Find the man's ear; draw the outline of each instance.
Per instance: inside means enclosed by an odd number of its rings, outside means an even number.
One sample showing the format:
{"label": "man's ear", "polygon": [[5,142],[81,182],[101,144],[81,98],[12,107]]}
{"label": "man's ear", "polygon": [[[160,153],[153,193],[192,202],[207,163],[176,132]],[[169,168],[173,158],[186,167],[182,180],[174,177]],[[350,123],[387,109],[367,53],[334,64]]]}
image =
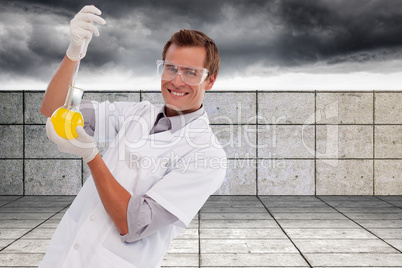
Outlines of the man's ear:
{"label": "man's ear", "polygon": [[206,90],[210,90],[213,86],[216,80],[217,76],[216,72],[215,74],[214,74],[207,78],[205,89]]}

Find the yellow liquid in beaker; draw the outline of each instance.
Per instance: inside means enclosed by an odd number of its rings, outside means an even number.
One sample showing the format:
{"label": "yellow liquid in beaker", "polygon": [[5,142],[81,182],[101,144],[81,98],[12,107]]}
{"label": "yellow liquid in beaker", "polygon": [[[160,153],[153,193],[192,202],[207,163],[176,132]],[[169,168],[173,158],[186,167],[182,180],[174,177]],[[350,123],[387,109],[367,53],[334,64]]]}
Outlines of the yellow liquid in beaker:
{"label": "yellow liquid in beaker", "polygon": [[62,107],[59,107],[53,114],[51,118],[51,121],[57,134],[61,137],[67,139],[74,139],[78,137],[78,135],[76,131],[76,127],[79,125],[83,126],[84,125],[84,121],[82,116],[81,113],[69,110]]}

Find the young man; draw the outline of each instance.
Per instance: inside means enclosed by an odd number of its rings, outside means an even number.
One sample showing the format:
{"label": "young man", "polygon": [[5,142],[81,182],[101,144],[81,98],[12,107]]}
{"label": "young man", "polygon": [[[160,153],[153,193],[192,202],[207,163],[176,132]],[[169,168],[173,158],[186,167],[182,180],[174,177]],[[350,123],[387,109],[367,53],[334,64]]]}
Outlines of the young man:
{"label": "young man", "polygon": [[[78,139],[66,140],[57,135],[49,118],[46,125],[47,136],[58,145],[59,150],[81,156],[91,169],[91,175],[64,216],[54,234],[46,254],[39,267],[86,267],[107,268],[159,267],[171,241],[184,230],[211,194],[219,188],[225,176],[226,155],[210,129],[208,119],[202,105],[204,95],[214,84],[219,68],[219,54],[215,43],[203,33],[191,30],[179,30],[166,44],[163,50],[162,60],[157,62],[158,72],[161,77],[161,89],[165,105],[158,108],[148,102],[133,103],[125,102],[114,103],[82,102],[81,108],[85,123],[84,128],[77,127]],[[71,43],[63,60],[47,88],[40,111],[48,117],[63,103],[79,57],[81,45],[85,41],[83,57],[93,34],[100,35],[93,22],[104,24],[100,10],[93,6],[85,6],[70,23]],[[113,140],[105,154],[101,158],[91,135],[100,141]]]}

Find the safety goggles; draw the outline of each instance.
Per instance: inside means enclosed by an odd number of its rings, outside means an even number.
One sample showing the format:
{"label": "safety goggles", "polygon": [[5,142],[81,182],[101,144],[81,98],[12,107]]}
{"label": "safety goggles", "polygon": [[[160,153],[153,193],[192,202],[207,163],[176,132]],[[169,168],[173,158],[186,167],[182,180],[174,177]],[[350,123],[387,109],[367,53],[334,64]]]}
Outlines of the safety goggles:
{"label": "safety goggles", "polygon": [[208,75],[208,71],[206,68],[190,66],[180,65],[174,64],[170,62],[162,60],[159,60],[156,62],[157,66],[157,75],[163,80],[172,81],[179,73],[183,82],[189,85],[199,85],[205,80]]}

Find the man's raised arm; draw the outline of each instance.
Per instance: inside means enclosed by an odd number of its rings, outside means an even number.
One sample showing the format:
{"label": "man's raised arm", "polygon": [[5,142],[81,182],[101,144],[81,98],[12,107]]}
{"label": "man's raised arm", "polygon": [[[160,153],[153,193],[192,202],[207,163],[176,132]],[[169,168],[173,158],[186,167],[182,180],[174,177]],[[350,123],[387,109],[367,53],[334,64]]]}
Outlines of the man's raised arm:
{"label": "man's raised arm", "polygon": [[92,38],[93,34],[99,37],[99,31],[93,23],[94,22],[104,25],[106,21],[100,17],[101,11],[94,6],[86,6],[79,11],[70,23],[70,44],[67,50],[66,55],[56,71],[46,90],[40,110],[43,115],[49,118],[57,108],[63,105],[68,91],[68,87],[71,83],[74,72],[79,59],[85,57],[88,45]]}

